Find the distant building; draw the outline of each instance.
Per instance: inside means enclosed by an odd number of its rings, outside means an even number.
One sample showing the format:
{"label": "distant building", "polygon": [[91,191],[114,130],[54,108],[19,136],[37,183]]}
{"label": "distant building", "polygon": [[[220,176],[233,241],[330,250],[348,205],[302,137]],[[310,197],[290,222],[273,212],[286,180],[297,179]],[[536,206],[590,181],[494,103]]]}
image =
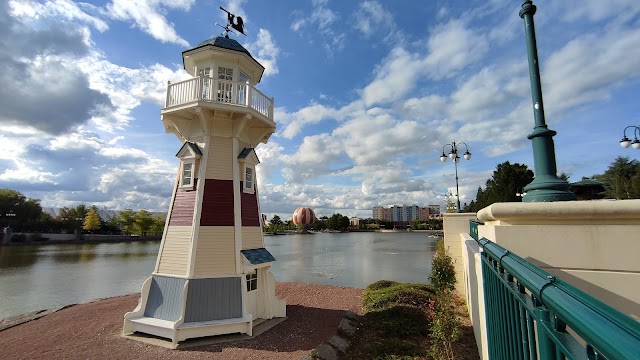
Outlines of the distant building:
{"label": "distant building", "polygon": [[590,179],[584,179],[584,180],[576,182],[570,184],[570,189],[576,196],[576,200],[586,200],[603,199],[605,196],[605,188],[603,183],[596,180]]}
{"label": "distant building", "polygon": [[358,229],[360,227],[360,223],[361,219],[357,217],[350,217],[349,220],[349,227],[352,228]]}
{"label": "distant building", "polygon": [[395,227],[405,227],[409,223],[416,220],[423,220],[440,217],[440,205],[429,205],[426,207],[420,207],[414,204],[415,205],[394,205],[388,208],[386,208],[379,206],[374,206],[372,209],[372,218],[375,219],[393,222]]}

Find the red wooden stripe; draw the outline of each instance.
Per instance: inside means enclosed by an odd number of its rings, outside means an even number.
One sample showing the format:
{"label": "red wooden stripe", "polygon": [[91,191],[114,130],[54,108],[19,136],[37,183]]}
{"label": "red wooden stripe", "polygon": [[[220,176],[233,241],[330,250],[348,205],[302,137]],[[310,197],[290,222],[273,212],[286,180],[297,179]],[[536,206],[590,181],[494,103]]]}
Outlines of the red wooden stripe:
{"label": "red wooden stripe", "polygon": [[200,221],[200,226],[234,226],[234,209],[233,186],[233,180],[205,179],[204,193],[203,196],[202,211]]}
{"label": "red wooden stripe", "polygon": [[173,205],[170,216],[169,226],[188,226],[192,225],[195,206],[196,195],[196,191],[189,191],[178,188],[175,196]]}
{"label": "red wooden stripe", "polygon": [[[258,202],[256,194],[245,193],[241,191],[241,208],[242,226],[260,226],[260,221],[258,207]],[[240,182],[240,188],[243,189],[243,182]]]}

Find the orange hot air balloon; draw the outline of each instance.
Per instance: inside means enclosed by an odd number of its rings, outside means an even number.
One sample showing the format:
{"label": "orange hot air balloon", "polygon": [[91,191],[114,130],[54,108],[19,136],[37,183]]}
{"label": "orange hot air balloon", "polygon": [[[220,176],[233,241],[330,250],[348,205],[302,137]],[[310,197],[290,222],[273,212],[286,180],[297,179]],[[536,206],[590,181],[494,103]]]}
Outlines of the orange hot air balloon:
{"label": "orange hot air balloon", "polygon": [[316,219],[314,211],[312,209],[305,207],[299,207],[294,211],[293,216],[293,221],[295,225],[299,225],[308,226],[314,224]]}

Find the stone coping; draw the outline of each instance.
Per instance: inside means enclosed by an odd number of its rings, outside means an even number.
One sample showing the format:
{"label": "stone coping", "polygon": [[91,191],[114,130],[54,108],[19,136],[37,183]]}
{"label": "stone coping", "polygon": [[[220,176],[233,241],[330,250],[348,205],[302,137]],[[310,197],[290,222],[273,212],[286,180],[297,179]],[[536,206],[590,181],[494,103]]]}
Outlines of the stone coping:
{"label": "stone coping", "polygon": [[477,214],[478,219],[482,221],[517,220],[531,220],[535,219],[556,220],[638,220],[640,224],[640,199],[634,199],[632,200],[602,200],[580,201],[520,203],[516,202],[504,203],[495,203],[487,207],[480,210]]}

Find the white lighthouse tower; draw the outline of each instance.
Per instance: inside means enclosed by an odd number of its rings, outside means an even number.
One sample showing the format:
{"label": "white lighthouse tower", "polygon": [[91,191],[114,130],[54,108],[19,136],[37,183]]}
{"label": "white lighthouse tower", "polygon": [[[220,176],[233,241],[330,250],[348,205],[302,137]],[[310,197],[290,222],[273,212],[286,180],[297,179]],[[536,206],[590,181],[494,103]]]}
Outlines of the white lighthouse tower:
{"label": "white lighthouse tower", "polygon": [[143,284],[140,302],[136,309],[125,315],[123,335],[140,332],[170,339],[175,343],[190,338],[233,333],[251,334],[254,320],[286,316],[286,303],[275,296],[275,281],[270,269],[273,257],[264,247],[255,168],[259,161],[254,150],[258,144],[267,142],[276,127],[273,117],[274,101],[255,88],[265,69],[236,41],[225,36],[210,39],[182,53],[184,68],[194,78],[168,85],[166,103],[161,112],[166,131],[177,136],[183,144],[175,154],[180,160],[170,206],[154,272]]}

